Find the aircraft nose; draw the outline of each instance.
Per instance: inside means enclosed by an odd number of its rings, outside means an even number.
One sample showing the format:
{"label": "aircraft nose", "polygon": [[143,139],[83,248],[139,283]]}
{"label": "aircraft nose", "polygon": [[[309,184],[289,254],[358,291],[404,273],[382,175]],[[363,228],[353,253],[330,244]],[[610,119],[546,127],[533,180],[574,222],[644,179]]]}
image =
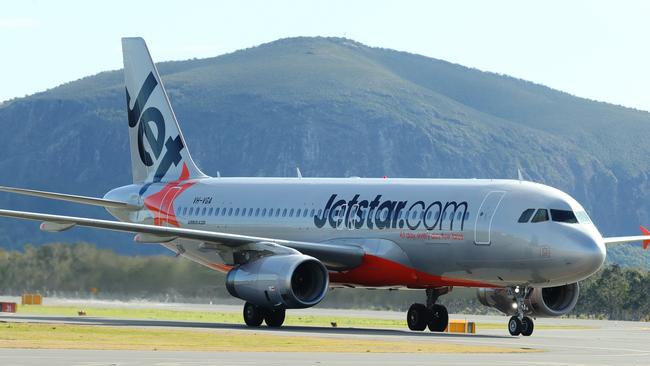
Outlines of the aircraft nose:
{"label": "aircraft nose", "polygon": [[575,263],[579,265],[579,270],[581,277],[585,278],[593,274],[601,268],[606,258],[606,248],[601,236],[593,233],[585,233],[580,239],[578,243],[578,249],[575,254],[576,254]]}

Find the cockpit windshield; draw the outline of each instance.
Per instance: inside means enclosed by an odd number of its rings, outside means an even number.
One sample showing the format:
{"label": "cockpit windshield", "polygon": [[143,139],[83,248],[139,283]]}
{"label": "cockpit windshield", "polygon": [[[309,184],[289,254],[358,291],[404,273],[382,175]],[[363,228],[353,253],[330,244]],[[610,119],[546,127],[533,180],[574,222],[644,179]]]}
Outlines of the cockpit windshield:
{"label": "cockpit windshield", "polygon": [[[522,212],[522,213],[518,220],[519,223],[529,223],[527,222],[535,223],[548,221],[551,219],[552,221],[573,224],[579,223],[584,225],[592,222],[585,211],[578,211],[574,212],[570,210],[549,209],[549,210],[543,208],[537,209],[529,208]],[[548,211],[549,212],[550,210],[550,219]]]}
{"label": "cockpit windshield", "polygon": [[578,211],[575,213],[578,220],[580,224],[586,224],[591,223],[591,220],[587,213],[584,211]]}
{"label": "cockpit windshield", "polygon": [[552,220],[557,222],[570,223],[578,223],[578,221],[573,211],[567,210],[550,209]]}

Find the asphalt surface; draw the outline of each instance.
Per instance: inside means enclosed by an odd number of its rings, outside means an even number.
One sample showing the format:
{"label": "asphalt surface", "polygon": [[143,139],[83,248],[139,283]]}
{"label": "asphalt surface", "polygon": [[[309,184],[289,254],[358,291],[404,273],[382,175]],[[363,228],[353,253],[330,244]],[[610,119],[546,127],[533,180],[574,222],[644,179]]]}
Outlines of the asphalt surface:
{"label": "asphalt surface", "polygon": [[[256,332],[265,331],[270,334],[375,339],[398,341],[438,342],[503,347],[530,348],[543,352],[508,354],[376,354],[316,353],[200,352],[166,351],[37,350],[0,349],[0,365],[7,365],[240,365],[432,365],[623,365],[650,365],[650,323],[563,319],[539,319],[535,325],[567,325],[590,328],[586,329],[536,329],[532,337],[510,337],[506,329],[506,317],[454,315],[450,318],[466,318],[479,322],[500,322],[504,324],[503,330],[481,330],[475,335],[417,332],[407,330],[292,326],[279,329],[257,328]],[[212,323],[169,321],[131,320],[85,317],[36,316],[0,313],[0,321],[11,321],[88,324],[133,327],[164,327],[225,330],[247,332],[252,331],[243,325]],[[402,313],[388,312],[313,309],[299,311],[304,313],[391,318],[404,317]],[[199,310],[239,311],[239,307],[225,306],[199,305]]]}

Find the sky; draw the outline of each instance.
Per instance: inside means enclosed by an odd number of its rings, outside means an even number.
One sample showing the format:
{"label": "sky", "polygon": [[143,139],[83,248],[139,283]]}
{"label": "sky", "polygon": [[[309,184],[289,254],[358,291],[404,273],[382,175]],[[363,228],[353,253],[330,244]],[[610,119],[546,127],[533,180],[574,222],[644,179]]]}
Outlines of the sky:
{"label": "sky", "polygon": [[46,1],[34,0],[0,1],[0,101],[31,94],[102,71],[122,68],[120,38],[126,36],[143,36],[156,62],[211,57],[287,37],[302,36],[329,36],[346,37],[370,46],[410,52],[532,81],[582,97],[650,111],[650,46],[650,1],[508,1],[455,0],[451,1],[385,1],[381,0],[273,1],[146,1]]}

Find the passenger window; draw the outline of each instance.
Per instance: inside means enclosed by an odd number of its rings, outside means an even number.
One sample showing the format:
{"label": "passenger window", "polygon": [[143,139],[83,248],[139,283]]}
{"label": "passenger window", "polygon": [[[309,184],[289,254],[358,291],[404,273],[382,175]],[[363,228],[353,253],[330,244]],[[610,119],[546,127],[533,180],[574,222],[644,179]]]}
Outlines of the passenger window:
{"label": "passenger window", "polygon": [[234,215],[234,216],[238,216],[239,214],[240,208],[236,208]]}
{"label": "passenger window", "polygon": [[189,210],[188,216],[192,216],[194,208],[192,207],[190,207]]}
{"label": "passenger window", "polygon": [[262,217],[266,216],[266,212],[267,210],[268,209],[264,208],[262,210]]}
{"label": "passenger window", "polygon": [[294,209],[292,208],[289,213],[289,217],[293,217]]}
{"label": "passenger window", "polygon": [[538,209],[531,221],[533,223],[535,223],[547,221],[549,220],[548,211],[545,209]]}
{"label": "passenger window", "polygon": [[201,215],[204,216],[205,216],[207,208],[205,207],[203,207]]}
{"label": "passenger window", "polygon": [[572,211],[568,210],[562,210],[550,209],[551,216],[553,221],[567,223],[578,223],[578,221],[575,215]]}
{"label": "passenger window", "polygon": [[528,222],[535,211],[535,209],[529,208],[522,212],[522,213],[519,219],[518,220],[519,223],[526,223]]}
{"label": "passenger window", "polygon": [[216,208],[214,214],[214,216],[219,216],[219,213],[220,209],[218,208]]}
{"label": "passenger window", "polygon": [[187,213],[187,207],[184,207],[183,210],[183,215],[185,216]]}
{"label": "passenger window", "polygon": [[306,217],[308,214],[308,209],[305,209],[303,213],[303,217]]}
{"label": "passenger window", "polygon": [[228,216],[232,216],[233,210],[232,208],[229,208],[228,212]]}
{"label": "passenger window", "polygon": [[297,218],[301,216],[301,209],[297,209],[296,214],[296,216]]}
{"label": "passenger window", "polygon": [[258,208],[256,208],[255,213],[255,217],[258,217],[260,212],[260,209]]}
{"label": "passenger window", "polygon": [[248,215],[249,217],[252,216],[253,212],[253,208],[249,208]]}
{"label": "passenger window", "polygon": [[469,218],[469,212],[466,212],[464,216],[464,221],[467,221]]}
{"label": "passenger window", "polygon": [[[318,216],[320,217],[322,213],[322,209],[319,209],[318,212]],[[312,215],[310,216],[314,216],[314,212],[313,214],[314,209],[312,209]]]}
{"label": "passenger window", "polygon": [[279,217],[280,211],[279,207],[277,210],[276,208],[276,211],[275,216],[278,217]]}
{"label": "passenger window", "polygon": [[287,213],[287,209],[286,208],[283,210],[282,217],[286,217]]}

